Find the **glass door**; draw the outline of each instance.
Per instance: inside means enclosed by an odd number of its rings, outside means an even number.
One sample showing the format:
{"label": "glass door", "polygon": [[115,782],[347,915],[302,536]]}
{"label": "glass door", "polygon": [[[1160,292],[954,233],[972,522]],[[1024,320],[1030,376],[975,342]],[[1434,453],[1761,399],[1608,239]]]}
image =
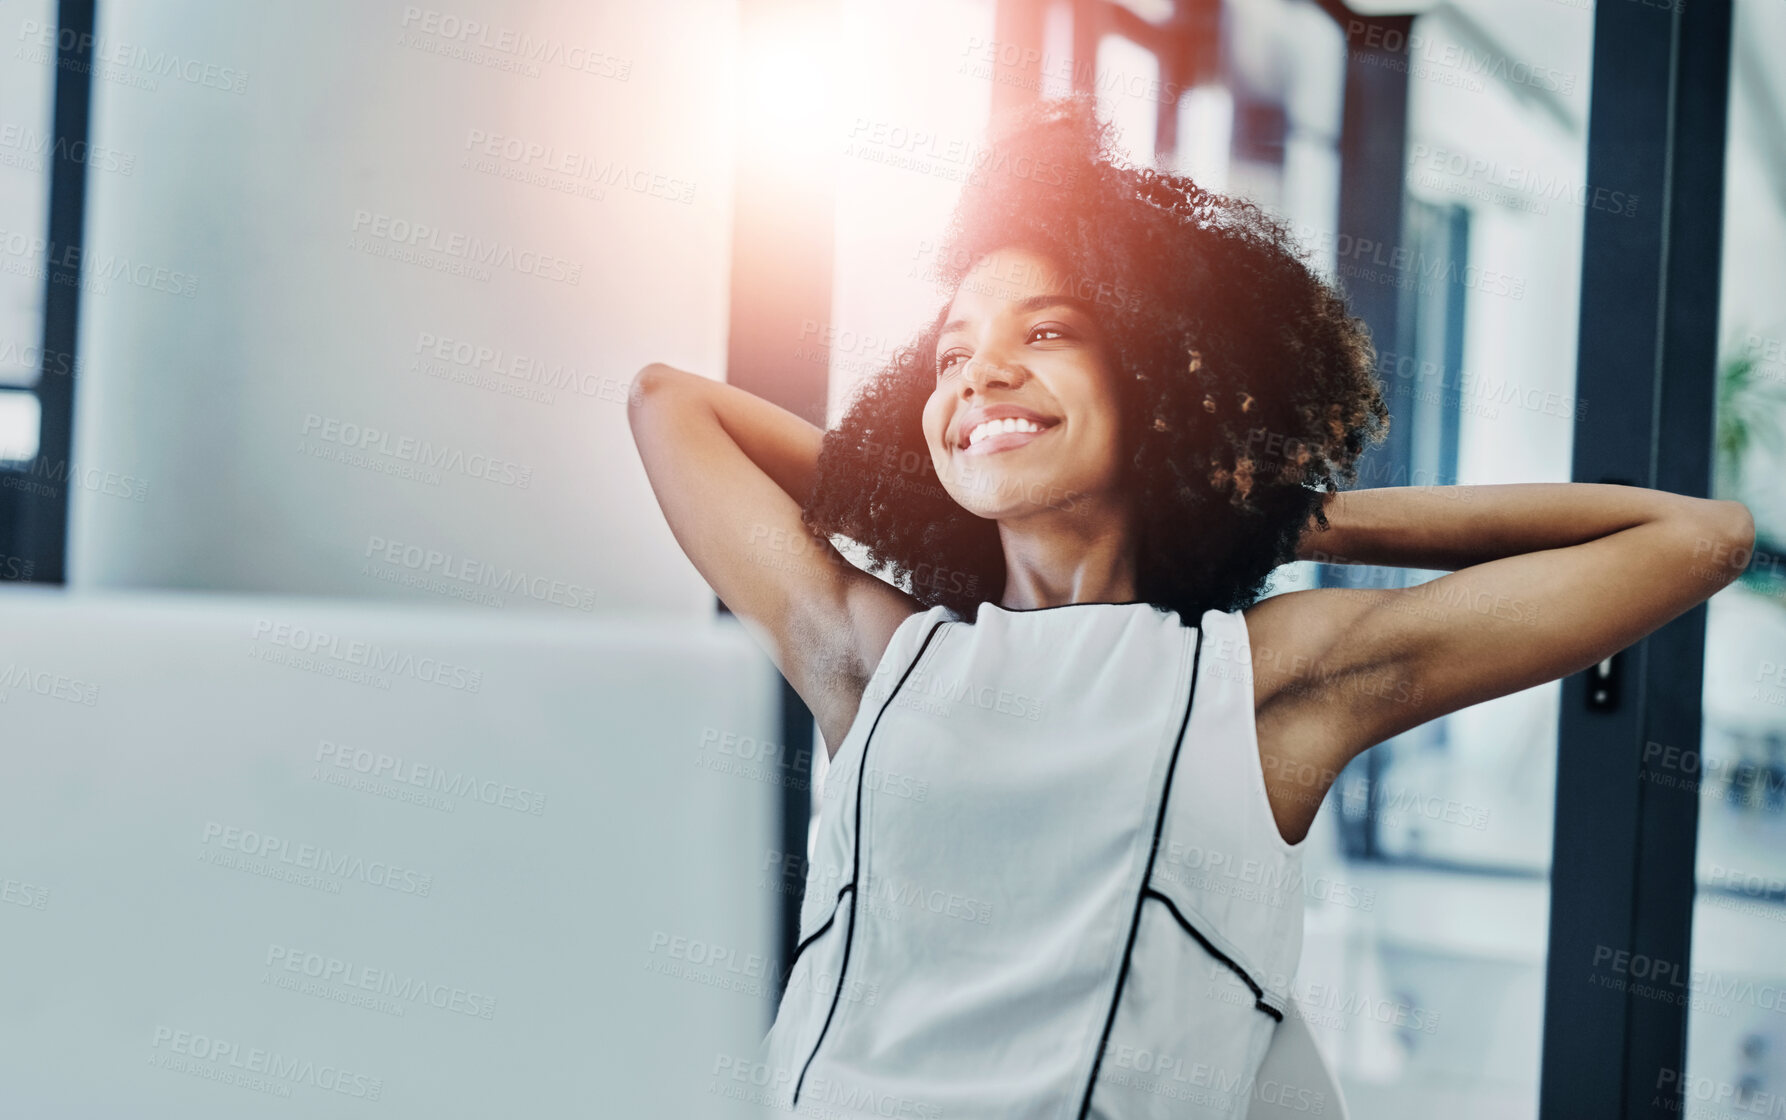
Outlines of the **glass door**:
{"label": "glass door", "polygon": [[[1399,241],[1384,247],[1344,220],[1331,242],[1333,272],[1355,304],[1395,307],[1392,331],[1375,322],[1378,367],[1392,415],[1392,439],[1362,464],[1360,487],[1568,482],[1578,410],[1574,369],[1586,190],[1588,88],[1593,36],[1592,10],[1550,3],[1466,2],[1438,6],[1401,27],[1359,21],[1340,26],[1353,71],[1395,70],[1407,77]],[[1560,685],[1553,683],[1463,710],[1372,748],[1341,775],[1310,844],[1305,948],[1296,993],[1338,1074],[1352,1115],[1498,1119],[1536,1116],[1544,1008]],[[1322,565],[1304,584],[1410,587],[1444,573]]]}
{"label": "glass door", "polygon": [[1736,0],[1731,50],[1713,496],[1744,501],[1755,515],[1757,544],[1744,575],[1708,603],[1701,749],[1666,760],[1660,774],[1698,791],[1699,815],[1690,967],[1672,988],[1685,994],[1688,1018],[1687,1062],[1678,1079],[1687,1117],[1786,1116],[1786,555],[1786,360],[1786,127],[1786,89],[1767,45],[1786,41],[1786,6],[1755,0]]}

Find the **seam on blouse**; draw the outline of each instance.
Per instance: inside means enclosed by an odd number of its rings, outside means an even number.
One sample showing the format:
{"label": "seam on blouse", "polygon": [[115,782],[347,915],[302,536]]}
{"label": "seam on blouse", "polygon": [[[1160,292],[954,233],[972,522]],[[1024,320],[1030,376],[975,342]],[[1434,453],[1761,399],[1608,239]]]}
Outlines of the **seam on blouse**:
{"label": "seam on blouse", "polygon": [[[1269,1002],[1281,1007],[1288,996],[1266,982],[1267,970],[1261,967],[1254,955],[1235,943],[1218,924],[1199,911],[1193,900],[1176,898],[1168,891],[1149,883],[1149,890],[1171,903],[1182,924],[1187,924],[1186,914],[1195,915],[1199,920],[1198,935],[1213,947],[1213,951],[1231,960],[1239,970],[1254,978],[1265,992]],[[1275,940],[1280,935],[1274,930],[1270,935]]]}
{"label": "seam on blouse", "polygon": [[846,883],[839,891],[834,901],[833,909],[822,924],[798,944],[788,964],[788,972],[790,976],[802,953],[827,930],[833,925],[839,907],[845,894],[851,893],[855,888],[853,883]]}
{"label": "seam on blouse", "polygon": [[[906,668],[882,704],[864,740],[858,764],[855,797],[853,849],[850,881],[844,889],[855,890],[859,901],[859,880],[861,855],[862,775],[866,773],[867,754],[880,720],[911,674],[923,660],[935,637],[947,620],[942,618],[933,624],[912,661]],[[805,1077],[822,1044],[835,1015],[847,973],[859,905],[853,903],[845,925],[845,942],[837,984],[825,1021],[802,1068],[794,1089],[791,1105],[796,1108]]]}
{"label": "seam on blouse", "polygon": [[1143,894],[1163,902],[1181,927],[1193,937],[1211,956],[1234,972],[1251,991],[1254,995],[1256,1008],[1270,1015],[1279,1022],[1283,1021],[1282,1011],[1266,999],[1266,991],[1247,969],[1222,950],[1208,937],[1188,920],[1173,900],[1165,894],[1150,887],[1144,890]]}
{"label": "seam on blouse", "polygon": [[1129,971],[1141,915],[1170,804],[1172,781],[1195,700],[1204,630],[1199,626],[1196,633],[1188,693],[1183,717],[1168,762],[1151,844],[1141,879],[1141,889],[1138,893],[1111,1003],[1096,1051],[1079,1113],[1080,1120],[1084,1120],[1088,1115],[1104,1051],[1108,1044]]}

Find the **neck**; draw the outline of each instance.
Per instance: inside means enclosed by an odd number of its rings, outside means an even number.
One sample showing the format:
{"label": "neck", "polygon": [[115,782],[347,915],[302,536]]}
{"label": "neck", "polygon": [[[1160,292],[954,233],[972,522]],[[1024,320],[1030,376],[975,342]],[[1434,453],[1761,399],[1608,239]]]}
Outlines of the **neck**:
{"label": "neck", "polygon": [[1006,571],[1006,583],[999,605],[1007,609],[1024,610],[1091,602],[1136,602],[1134,547],[1129,520],[1113,510],[1083,507],[1070,516],[1051,510],[1020,519],[1001,519],[998,525]]}

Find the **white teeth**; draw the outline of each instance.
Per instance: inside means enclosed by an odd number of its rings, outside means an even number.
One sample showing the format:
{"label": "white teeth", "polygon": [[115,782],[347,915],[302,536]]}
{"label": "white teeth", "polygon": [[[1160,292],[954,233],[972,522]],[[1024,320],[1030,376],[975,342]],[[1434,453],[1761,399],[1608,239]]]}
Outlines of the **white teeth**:
{"label": "white teeth", "polygon": [[985,421],[971,430],[968,437],[967,446],[971,447],[982,440],[991,436],[1012,432],[1039,432],[1044,430],[1042,425],[1026,419],[1011,417],[1002,419]]}

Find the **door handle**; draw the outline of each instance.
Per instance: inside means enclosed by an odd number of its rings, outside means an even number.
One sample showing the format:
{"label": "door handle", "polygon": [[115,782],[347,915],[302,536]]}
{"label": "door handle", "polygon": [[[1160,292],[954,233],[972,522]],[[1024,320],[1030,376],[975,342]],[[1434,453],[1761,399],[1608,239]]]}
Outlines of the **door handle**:
{"label": "door handle", "polygon": [[1606,658],[1588,670],[1587,702],[1590,710],[1604,712],[1616,710],[1620,696],[1621,668],[1624,654],[1620,652]]}

